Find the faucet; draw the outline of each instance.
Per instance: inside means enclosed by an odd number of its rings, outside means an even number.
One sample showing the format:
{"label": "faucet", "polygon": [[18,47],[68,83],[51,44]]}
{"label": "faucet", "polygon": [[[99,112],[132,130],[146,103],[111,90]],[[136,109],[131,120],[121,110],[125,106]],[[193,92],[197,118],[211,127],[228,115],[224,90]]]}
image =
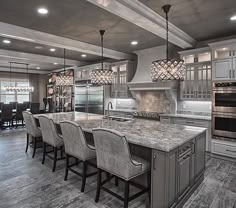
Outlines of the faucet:
{"label": "faucet", "polygon": [[108,118],[109,116],[110,111],[109,113],[110,110],[110,106],[112,110],[113,108],[112,102],[108,102],[107,106],[108,114]]}

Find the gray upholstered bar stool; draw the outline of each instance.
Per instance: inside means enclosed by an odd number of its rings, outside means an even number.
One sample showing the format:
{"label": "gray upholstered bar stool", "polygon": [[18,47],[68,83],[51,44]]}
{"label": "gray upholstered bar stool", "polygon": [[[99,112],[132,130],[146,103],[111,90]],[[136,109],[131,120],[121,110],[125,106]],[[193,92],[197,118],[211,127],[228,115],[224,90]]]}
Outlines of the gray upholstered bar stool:
{"label": "gray upholstered bar stool", "polygon": [[[93,166],[93,167],[97,168],[96,163],[92,163],[92,160],[96,158],[96,155],[95,148],[87,143],[86,140],[84,133],[79,125],[73,122],[67,121],[62,121],[64,122],[60,122],[60,124],[64,141],[65,147],[66,160],[65,177],[65,182],[67,179],[69,170],[74,173],[82,177],[82,181],[81,192],[84,192],[86,182],[86,178],[94,175],[97,174],[97,171],[92,173],[87,174],[87,165]],[[74,169],[72,169],[72,167],[78,164],[77,160],[83,164],[83,168],[82,173],[80,173]],[[70,164],[69,160],[71,157],[76,159],[76,161],[74,164]]]}
{"label": "gray upholstered bar stool", "polygon": [[[100,190],[102,189],[116,197],[124,202],[124,207],[127,208],[130,201],[149,191],[150,189],[150,163],[147,161],[139,157],[131,155],[126,137],[120,133],[114,130],[106,129],[102,128],[98,128],[93,130],[97,159],[98,174],[97,183],[97,191],[96,195],[95,202],[99,202]],[[110,180],[108,179],[102,181],[101,176],[102,171],[107,172],[115,176],[124,181],[125,185],[125,190],[124,197],[121,196],[102,186]],[[143,187],[131,181],[131,179],[146,173],[148,177],[148,187]],[[129,196],[129,186],[130,184],[142,189],[141,191],[137,193],[132,196]]]}
{"label": "gray upholstered bar stool", "polygon": [[[43,155],[42,164],[44,164],[45,160],[45,156],[47,156],[51,159],[53,160],[53,166],[52,171],[54,172],[56,168],[56,166],[57,160],[66,159],[64,158],[63,157],[63,150],[64,142],[62,136],[59,135],[57,131],[57,129],[53,121],[47,117],[42,115],[42,116],[37,117],[39,118],[40,127],[42,132],[43,142]],[[60,150],[61,150],[61,156],[59,159],[57,156],[57,151]],[[47,146],[49,146],[53,147],[53,151],[47,151]],[[54,152],[54,157],[52,157],[47,153],[52,153],[50,152]]]}
{"label": "gray upholstered bar stool", "polygon": [[40,148],[36,145],[40,142],[41,144],[42,140],[42,135],[41,131],[38,127],[35,119],[31,113],[26,111],[22,112],[25,123],[27,135],[26,149],[25,152],[29,151],[28,150],[28,147],[30,142],[29,140],[29,136],[31,136],[32,137],[33,151],[32,157],[34,158],[36,151],[37,148]]}

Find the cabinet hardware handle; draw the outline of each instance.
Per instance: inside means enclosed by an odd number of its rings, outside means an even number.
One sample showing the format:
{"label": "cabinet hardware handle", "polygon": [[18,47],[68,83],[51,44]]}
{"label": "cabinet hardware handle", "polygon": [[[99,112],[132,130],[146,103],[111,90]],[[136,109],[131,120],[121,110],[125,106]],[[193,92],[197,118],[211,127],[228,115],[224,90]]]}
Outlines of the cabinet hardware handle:
{"label": "cabinet hardware handle", "polygon": [[233,56],[235,56],[235,50],[233,50]]}
{"label": "cabinet hardware handle", "polygon": [[229,56],[231,56],[231,51],[229,51]]}
{"label": "cabinet hardware handle", "polygon": [[236,153],[236,151],[231,150],[227,149],[226,150],[226,151]]}
{"label": "cabinet hardware handle", "polygon": [[229,70],[229,78],[231,78],[231,70]]}
{"label": "cabinet hardware handle", "polygon": [[155,161],[156,163],[156,155],[154,155],[153,158],[153,169],[156,170]]}
{"label": "cabinet hardware handle", "polygon": [[235,77],[235,72],[236,71],[232,70],[233,76],[234,79]]}

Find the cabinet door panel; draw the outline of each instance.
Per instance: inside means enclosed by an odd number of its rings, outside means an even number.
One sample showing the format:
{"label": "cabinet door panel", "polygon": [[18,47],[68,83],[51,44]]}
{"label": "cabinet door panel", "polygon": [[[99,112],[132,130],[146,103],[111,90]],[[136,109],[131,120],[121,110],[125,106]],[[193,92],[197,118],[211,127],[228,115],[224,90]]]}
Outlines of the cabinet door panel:
{"label": "cabinet door panel", "polygon": [[190,155],[186,155],[188,156],[185,156],[181,159],[179,161],[179,184],[178,188],[179,192],[179,198],[181,198],[184,193],[190,188],[191,176],[190,178],[191,170],[191,166]]}
{"label": "cabinet door panel", "polygon": [[231,73],[232,65],[232,59],[227,59],[223,60],[218,60],[213,62],[213,80],[224,80],[231,79],[232,75]]}
{"label": "cabinet door panel", "polygon": [[206,140],[206,136],[207,135],[203,134],[201,135],[196,139],[195,146],[195,179],[197,179],[200,174],[204,171],[205,167],[205,148]]}

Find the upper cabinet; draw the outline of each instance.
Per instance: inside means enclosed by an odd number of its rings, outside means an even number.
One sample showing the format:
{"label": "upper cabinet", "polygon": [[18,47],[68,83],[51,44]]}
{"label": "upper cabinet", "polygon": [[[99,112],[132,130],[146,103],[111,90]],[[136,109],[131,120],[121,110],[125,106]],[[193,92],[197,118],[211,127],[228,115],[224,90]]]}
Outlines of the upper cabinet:
{"label": "upper cabinet", "polygon": [[213,59],[212,63],[213,69],[212,80],[215,81],[235,81],[236,79],[236,40],[227,40],[229,41],[225,41],[214,43],[209,44],[212,49],[212,59]]}
{"label": "upper cabinet", "polygon": [[127,98],[131,97],[131,95],[128,88],[127,83],[131,81],[135,73],[134,66],[133,62],[129,61],[119,61],[121,62],[116,62],[111,64],[111,69],[112,69],[114,74],[114,78],[111,87],[111,97],[114,98]]}
{"label": "upper cabinet", "polygon": [[181,57],[185,62],[187,68],[186,70],[185,77],[184,81],[181,82],[180,97],[181,100],[210,100],[211,98],[211,93],[212,91],[211,86],[212,72],[212,68],[211,55],[210,48],[203,48],[199,49],[191,50],[180,52]]}
{"label": "upper cabinet", "polygon": [[[75,81],[80,81],[89,80],[90,78],[90,74],[92,70],[101,68],[101,63],[97,63],[99,64],[94,64],[78,67],[75,69]],[[104,68],[110,68],[111,63],[104,62]]]}

